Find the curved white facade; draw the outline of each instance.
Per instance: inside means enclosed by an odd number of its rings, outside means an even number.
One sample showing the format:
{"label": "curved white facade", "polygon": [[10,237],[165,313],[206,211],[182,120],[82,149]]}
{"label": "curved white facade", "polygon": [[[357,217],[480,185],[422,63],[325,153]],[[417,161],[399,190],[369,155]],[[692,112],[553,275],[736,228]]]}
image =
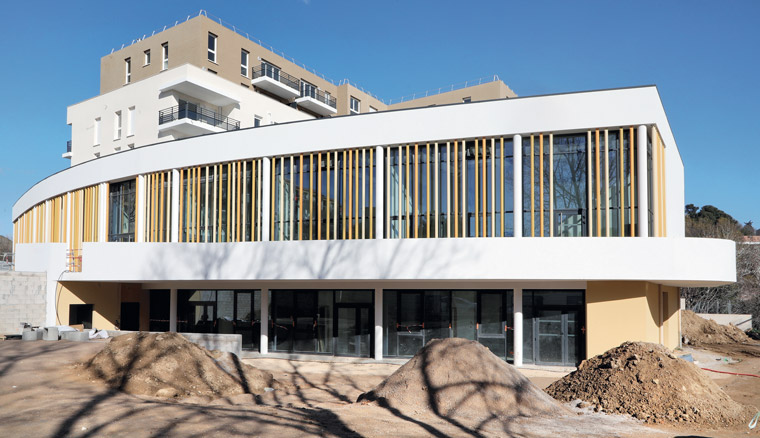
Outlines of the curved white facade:
{"label": "curved white facade", "polygon": [[[48,315],[51,324],[60,312],[55,306],[58,280],[67,284],[122,283],[139,284],[144,289],[242,288],[269,291],[288,289],[364,289],[374,291],[375,357],[383,356],[383,311],[383,290],[494,289],[511,291],[514,320],[505,319],[504,332],[514,329],[514,362],[521,363],[523,290],[585,290],[585,317],[590,331],[598,314],[622,310],[641,297],[648,306],[656,328],[623,335],[673,345],[678,334],[670,318],[679,286],[715,285],[735,281],[735,249],[733,241],[684,238],[684,169],[656,88],[646,87],[521,98],[294,122],[165,142],[116,153],[73,166],[33,185],[13,206],[13,222],[35,221],[16,246],[18,270],[46,270],[49,280]],[[576,229],[586,236],[613,236],[612,225],[622,237],[525,237],[518,230],[550,236],[562,215],[555,216],[554,163],[544,164],[544,144],[554,151],[554,137],[576,133],[598,149],[584,158],[583,194],[589,193]],[[140,188],[147,174],[164,173],[172,188],[159,203],[162,242],[110,242],[107,184],[138,178],[136,233],[145,233],[145,200]],[[49,230],[50,209],[25,217],[29,210],[78,189],[101,186],[85,207],[90,236],[80,246],[78,269],[71,269],[71,242]],[[351,173],[326,170],[327,195],[311,195],[321,207],[308,207],[308,236],[317,239],[323,235],[322,215],[327,213],[327,239],[301,241],[305,193],[316,190],[308,173],[309,188],[297,183],[293,168],[304,169],[304,157],[322,168],[322,156],[346,159],[345,150],[354,150],[356,187],[372,187],[351,194]],[[241,162],[261,173],[224,196],[254,197],[253,207],[234,213],[217,186],[217,163]],[[445,195],[457,185],[459,176],[440,164],[438,146],[461,140],[463,149],[467,139],[474,139],[474,167],[462,151],[462,185],[462,215]],[[355,216],[329,219],[343,177],[343,202],[356,196]],[[196,167],[188,190],[195,190],[198,212],[183,213],[192,197],[180,193],[185,170]],[[612,341],[598,329],[587,335],[586,354],[596,353]],[[215,217],[228,234],[236,213],[239,242],[209,243],[218,240]],[[455,237],[459,230],[451,219],[475,226],[474,237]],[[610,158],[609,137],[620,132],[620,153]],[[261,293],[261,321],[269,320],[267,294]],[[511,231],[505,232],[506,201],[518,207],[507,217]],[[57,218],[56,227],[70,227],[74,217]],[[618,192],[609,185],[620,180],[617,211],[610,201]],[[452,181],[440,182],[438,168],[446,170],[442,175],[457,175]],[[507,159],[513,171],[505,184],[503,177]],[[630,155],[621,148],[626,134],[630,139]],[[646,227],[647,210],[635,207],[648,204],[651,224]],[[261,350],[266,353],[267,336],[262,333]],[[640,288],[624,294],[630,284],[641,284]],[[505,140],[514,146],[506,158]],[[498,167],[494,167],[495,151],[501,153]],[[519,151],[529,147],[531,152],[530,159]],[[634,133],[639,152],[634,156]],[[199,210],[205,189],[204,210]],[[473,201],[475,216],[468,216]],[[651,154],[647,162],[647,138]]]}

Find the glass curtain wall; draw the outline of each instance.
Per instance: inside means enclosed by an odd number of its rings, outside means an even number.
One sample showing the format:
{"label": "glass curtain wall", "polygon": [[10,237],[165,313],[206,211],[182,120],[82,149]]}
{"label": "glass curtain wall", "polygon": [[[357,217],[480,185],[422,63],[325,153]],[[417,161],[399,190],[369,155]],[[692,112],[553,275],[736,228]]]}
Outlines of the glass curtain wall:
{"label": "glass curtain wall", "polygon": [[636,235],[635,216],[637,212],[635,178],[637,174],[636,159],[636,134],[633,128],[620,129],[599,129],[583,133],[558,135],[548,134],[529,135],[523,138],[523,235],[528,237],[627,236]]}
{"label": "glass curtain wall", "polygon": [[523,290],[523,362],[549,365],[555,365],[574,366],[585,357],[585,307],[584,291],[580,290],[549,291],[545,290]]}
{"label": "glass curtain wall", "polygon": [[180,242],[226,242],[257,241],[261,240],[261,231],[262,164],[260,160],[225,163],[184,169],[180,170],[180,198],[179,203],[180,215]]}
{"label": "glass curtain wall", "polygon": [[372,341],[371,337],[372,329],[373,291],[311,290],[272,290],[271,295],[269,337],[271,351],[280,352],[317,353],[365,357],[370,357]]}
{"label": "glass curtain wall", "polygon": [[386,238],[475,237],[513,236],[513,190],[513,174],[512,143],[511,139],[493,137],[463,141],[459,140],[417,144],[409,144],[387,147],[385,192]]}
{"label": "glass curtain wall", "polygon": [[242,334],[243,349],[259,349],[261,323],[260,318],[260,290],[179,290],[178,295],[178,331],[193,333]]}
{"label": "glass curtain wall", "polygon": [[274,158],[272,162],[271,240],[365,239],[374,237],[375,203],[375,160],[373,148],[367,148],[305,154]]}
{"label": "glass curtain wall", "polygon": [[496,355],[506,360],[513,360],[512,333],[512,291],[493,290],[469,291],[444,291],[424,290],[388,291],[383,292],[383,347],[384,355],[390,357],[411,357],[431,339],[458,337],[477,341],[488,347]]}
{"label": "glass curtain wall", "polygon": [[135,242],[136,180],[133,179],[109,184],[109,215],[108,238],[108,242]]}

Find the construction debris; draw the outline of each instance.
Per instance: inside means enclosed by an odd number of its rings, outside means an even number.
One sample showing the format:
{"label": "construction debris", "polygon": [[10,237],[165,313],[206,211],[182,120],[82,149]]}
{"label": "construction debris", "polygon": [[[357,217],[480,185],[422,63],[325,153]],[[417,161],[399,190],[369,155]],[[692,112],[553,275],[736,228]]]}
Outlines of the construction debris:
{"label": "construction debris", "polygon": [[282,385],[273,378],[272,374],[243,363],[234,354],[207,350],[175,333],[162,333],[152,334],[138,332],[113,338],[107,345],[88,362],[79,366],[83,371],[104,382],[111,387],[128,393],[161,397],[186,397],[193,396],[210,398],[225,397],[244,393],[257,394],[264,393],[266,388],[280,389]]}
{"label": "construction debris", "polygon": [[577,370],[550,385],[545,391],[555,399],[565,402],[581,400],[580,407],[591,405],[596,412],[627,414],[649,423],[672,423],[687,422],[717,428],[750,421],[755,410],[734,401],[694,364],[678,358],[666,348],[658,344],[637,342],[628,342],[581,363]]}
{"label": "construction debris", "polygon": [[432,340],[410,360],[371,391],[360,395],[357,402],[374,403],[407,412],[427,411],[447,418],[466,422],[484,418],[526,416],[566,413],[564,408],[531,382],[515,368],[496,356],[480,343],[459,338]]}
{"label": "construction debris", "polygon": [[681,313],[682,336],[685,344],[697,346],[703,344],[719,344],[750,343],[754,341],[740,329],[733,325],[721,325],[714,321],[702,318],[692,311],[684,310]]}

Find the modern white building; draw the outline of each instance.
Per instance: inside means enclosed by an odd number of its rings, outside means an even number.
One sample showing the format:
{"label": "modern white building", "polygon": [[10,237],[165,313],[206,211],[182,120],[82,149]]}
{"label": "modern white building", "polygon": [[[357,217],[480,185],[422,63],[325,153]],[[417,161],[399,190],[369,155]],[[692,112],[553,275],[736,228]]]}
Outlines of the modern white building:
{"label": "modern white building", "polygon": [[[513,93],[490,100],[351,114],[320,119],[294,102],[270,104],[268,94],[231,86],[193,65],[182,65],[128,86],[149,96],[139,105],[154,118],[135,130],[135,148],[125,139],[94,146],[94,137],[81,132],[105,104],[107,114],[130,110],[124,87],[70,108],[75,165],[33,185],[13,206],[16,269],[48,273],[47,324],[86,323],[101,328],[240,334],[245,348],[263,353],[341,355],[365,357],[409,357],[430,339],[453,336],[479,340],[499,356],[516,364],[571,365],[627,340],[657,342],[673,348],[679,341],[679,286],[712,285],[736,281],[733,241],[684,238],[684,167],[655,86],[517,98]],[[181,116],[164,124],[157,113],[197,90],[218,101],[217,113],[242,121],[239,129],[213,131]],[[253,128],[249,114],[271,106],[272,123]],[[96,158],[96,147],[112,148]]]}

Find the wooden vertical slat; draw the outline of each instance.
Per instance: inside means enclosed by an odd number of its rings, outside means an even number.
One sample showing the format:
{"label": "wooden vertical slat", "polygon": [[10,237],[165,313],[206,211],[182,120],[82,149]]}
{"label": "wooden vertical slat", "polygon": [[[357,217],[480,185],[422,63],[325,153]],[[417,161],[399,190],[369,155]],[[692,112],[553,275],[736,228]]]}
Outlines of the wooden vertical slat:
{"label": "wooden vertical slat", "polygon": [[251,162],[251,210],[250,214],[251,218],[250,241],[257,241],[258,221],[258,213],[259,211],[257,207],[258,198],[257,193],[257,167],[258,161],[254,159]]}
{"label": "wooden vertical slat", "polygon": [[593,213],[592,178],[591,174],[593,170],[592,163],[592,154],[591,143],[592,141],[590,129],[587,133],[587,177],[588,175],[587,194],[588,217],[587,232],[589,237],[593,237],[593,227],[594,217]]}
{"label": "wooden vertical slat", "polygon": [[629,152],[630,156],[629,160],[630,174],[630,215],[631,219],[630,228],[631,237],[634,237],[636,235],[635,230],[635,196],[634,153],[634,128],[630,126],[629,137]]}
{"label": "wooden vertical slat", "polygon": [[458,232],[459,204],[458,200],[459,196],[459,182],[458,167],[459,165],[458,142],[456,139],[454,142],[454,158],[453,162],[454,172],[453,184],[454,184],[453,190],[454,208],[453,220],[454,234],[454,238],[458,237]]}
{"label": "wooden vertical slat", "polygon": [[326,210],[326,239],[329,240],[330,238],[330,228],[331,224],[330,219],[330,198],[331,200],[330,191],[330,154],[329,151],[326,155]]}
{"label": "wooden vertical slat", "polygon": [[[242,167],[241,180],[242,190],[241,203],[242,207],[241,222],[241,232],[240,241],[245,241],[246,230],[247,224],[247,197],[248,193],[247,191],[248,187],[247,178],[247,165],[248,161],[242,161]],[[204,229],[207,229],[207,222]],[[208,175],[208,166],[207,168],[207,177]],[[208,177],[207,179],[207,187],[208,185]]]}
{"label": "wooden vertical slat", "polygon": [[545,220],[544,215],[544,160],[543,135],[541,132],[539,135],[539,192],[540,229],[540,236],[544,237],[545,234],[544,229]]}
{"label": "wooden vertical slat", "polygon": [[620,223],[619,232],[619,236],[625,236],[624,221],[625,206],[624,191],[624,143],[623,139],[624,135],[624,131],[620,127],[618,141],[618,149],[619,165],[618,169],[619,191],[619,225]]}
{"label": "wooden vertical slat", "polygon": [[535,237],[535,177],[534,179],[535,171],[535,164],[534,141],[534,135],[531,135],[530,139],[531,163],[530,167],[531,195],[530,203],[531,207],[531,237]]}
{"label": "wooden vertical slat", "polygon": [[410,174],[411,170],[410,151],[410,145],[406,145],[406,157],[405,166],[406,170],[405,199],[404,203],[405,209],[405,236],[403,237],[410,238],[410,211],[412,206],[410,204],[410,192],[409,194],[411,183]]}
{"label": "wooden vertical slat", "polygon": [[295,178],[294,167],[295,165],[293,156],[288,158],[290,170],[290,179],[289,202],[289,231],[288,240],[294,240],[295,234],[294,224],[295,222],[295,204],[294,200],[295,194]]}
{"label": "wooden vertical slat", "polygon": [[[488,190],[487,185],[487,157],[486,140],[484,137],[481,141],[482,154],[481,167],[481,218],[481,233],[482,237],[487,237],[487,212],[488,208],[487,199],[487,194]],[[477,149],[477,139],[475,142],[475,146]]]}
{"label": "wooden vertical slat", "polygon": [[321,152],[317,154],[317,199],[317,240],[322,240],[321,233],[322,194],[322,163]]}
{"label": "wooden vertical slat", "polygon": [[489,211],[491,219],[491,231],[490,236],[495,237],[496,212],[495,193],[496,189],[495,180],[495,163],[496,159],[495,152],[495,138],[492,137],[491,140],[490,157],[491,155],[491,180],[490,184],[491,200],[491,207]]}
{"label": "wooden vertical slat", "polygon": [[232,163],[227,163],[227,173],[226,196],[227,200],[226,205],[226,215],[225,238],[226,243],[231,241],[231,230],[230,232],[232,216],[231,214],[232,196],[233,196],[232,189],[232,180],[233,176],[232,169]]}
{"label": "wooden vertical slat", "polygon": [[435,224],[433,237],[437,238],[441,235],[439,234],[440,214],[440,195],[439,182],[440,164],[438,143],[434,142],[434,149],[433,158],[435,177],[433,185],[434,189],[433,197],[434,195],[434,218]]}
{"label": "wooden vertical slat", "polygon": [[374,227],[375,208],[374,207],[374,178],[373,178],[376,167],[374,157],[374,148],[370,148],[369,151],[369,208],[369,234],[370,238],[377,238]]}
{"label": "wooden vertical slat", "polygon": [[318,174],[315,174],[314,158],[314,154],[310,152],[309,157],[309,225],[308,229],[309,233],[309,240],[313,240],[314,220],[314,210],[315,194],[317,199],[317,202],[319,202],[319,193],[315,193],[315,184],[312,182],[317,180],[321,174],[318,166],[317,170]]}
{"label": "wooden vertical slat", "polygon": [[596,205],[596,221],[597,237],[601,237],[602,234],[601,229],[602,224],[601,207],[601,183],[600,160],[600,136],[599,129],[595,129],[595,183]]}
{"label": "wooden vertical slat", "polygon": [[[384,214],[385,224],[385,238],[392,238],[390,231],[391,203],[390,191],[391,193],[391,181],[390,177],[391,159],[392,147],[388,145],[387,152],[385,162],[385,167],[386,175],[384,179],[384,191],[386,199],[385,202]],[[378,169],[378,171],[382,171],[382,169]]]}
{"label": "wooden vertical slat", "polygon": [[299,204],[298,213],[299,222],[298,227],[298,240],[303,240],[303,154],[299,154],[299,177],[298,200],[298,206]]}
{"label": "wooden vertical slat", "polygon": [[426,142],[426,236],[424,237],[430,238],[430,175],[430,144]]}
{"label": "wooden vertical slat", "polygon": [[420,206],[419,197],[420,193],[419,182],[419,156],[418,143],[415,143],[414,148],[414,185],[413,202],[411,210],[414,215],[414,238],[418,238],[419,224],[419,212]]}
{"label": "wooden vertical slat", "polygon": [[347,152],[344,148],[343,152],[342,169],[342,182],[343,180],[342,189],[342,232],[341,230],[342,239],[346,239],[347,235],[346,228],[346,176],[347,172],[346,165]]}
{"label": "wooden vertical slat", "polygon": [[184,204],[184,183],[183,185],[184,177],[184,169],[179,169],[179,210],[178,215],[179,223],[178,227],[179,231],[178,241],[183,243],[183,226],[184,212],[183,208]]}
{"label": "wooden vertical slat", "polygon": [[239,160],[236,164],[237,167],[236,172],[236,223],[236,241],[241,241],[241,202],[242,204],[241,193],[242,193],[241,188],[243,181],[243,175],[241,175],[241,171],[242,165]]}
{"label": "wooden vertical slat", "polygon": [[359,192],[360,188],[359,183],[359,150],[355,150],[353,155],[354,171],[354,182],[353,186],[354,202],[354,209],[353,207],[354,215],[354,230],[353,239],[359,239],[359,220],[360,216],[359,209]]}
{"label": "wooden vertical slat", "polygon": [[196,167],[194,172],[195,180],[195,187],[194,198],[196,207],[195,218],[195,238],[194,242],[198,243],[200,240],[200,208],[201,204],[200,181],[200,167]]}
{"label": "wooden vertical slat", "polygon": [[366,158],[367,152],[366,148],[362,149],[361,156],[361,181],[359,186],[361,190],[361,237],[362,239],[366,238],[366,228],[367,224],[366,211],[366,199],[368,186],[367,183],[367,173]]}
{"label": "wooden vertical slat", "polygon": [[[479,183],[479,171],[480,173],[478,142],[476,138],[474,141],[474,205],[474,215],[475,237],[479,237],[479,225],[480,221],[479,212],[480,208],[479,207],[480,192]],[[466,191],[466,183],[462,186]],[[465,167],[466,165],[466,161],[463,161]],[[462,208],[466,209],[465,204]],[[466,151],[466,145],[465,148]]]}
{"label": "wooden vertical slat", "polygon": [[611,237],[611,226],[610,197],[610,191],[609,182],[610,178],[609,155],[609,133],[606,128],[604,131],[605,159],[605,194],[606,234],[605,232],[606,237]]}
{"label": "wooden vertical slat", "polygon": [[451,231],[451,219],[453,212],[453,202],[451,187],[451,181],[452,177],[451,168],[451,146],[450,142],[446,142],[446,184],[447,188],[446,192],[447,196],[446,204],[447,212],[446,237],[450,238],[452,234]]}
{"label": "wooden vertical slat", "polygon": [[338,238],[338,234],[337,230],[339,218],[338,215],[338,201],[339,197],[338,186],[339,171],[338,160],[338,153],[336,150],[334,153],[334,162],[333,183],[334,187],[333,191],[334,195],[333,210],[333,238],[336,239]]}
{"label": "wooden vertical slat", "polygon": [[398,178],[398,211],[397,213],[398,221],[397,225],[398,229],[397,233],[397,237],[400,238],[404,237],[403,235],[402,226],[404,226],[405,221],[402,221],[402,212],[404,211],[402,208],[403,193],[404,183],[404,174],[403,159],[402,146],[398,146],[398,161],[397,159],[398,168],[397,172]]}
{"label": "wooden vertical slat", "polygon": [[353,194],[354,190],[353,177],[353,151],[349,148],[348,153],[347,169],[348,171],[347,190],[348,210],[347,215],[348,237],[349,240],[353,238],[353,233],[354,225],[353,221],[354,217],[354,209]]}
{"label": "wooden vertical slat", "polygon": [[159,241],[164,242],[164,208],[166,200],[164,189],[164,181],[165,175],[163,171],[160,175],[159,188],[160,191],[159,196],[159,205],[161,206],[159,216]]}
{"label": "wooden vertical slat", "polygon": [[554,187],[553,146],[553,134],[549,133],[549,203],[549,236],[552,237],[554,236]]}

